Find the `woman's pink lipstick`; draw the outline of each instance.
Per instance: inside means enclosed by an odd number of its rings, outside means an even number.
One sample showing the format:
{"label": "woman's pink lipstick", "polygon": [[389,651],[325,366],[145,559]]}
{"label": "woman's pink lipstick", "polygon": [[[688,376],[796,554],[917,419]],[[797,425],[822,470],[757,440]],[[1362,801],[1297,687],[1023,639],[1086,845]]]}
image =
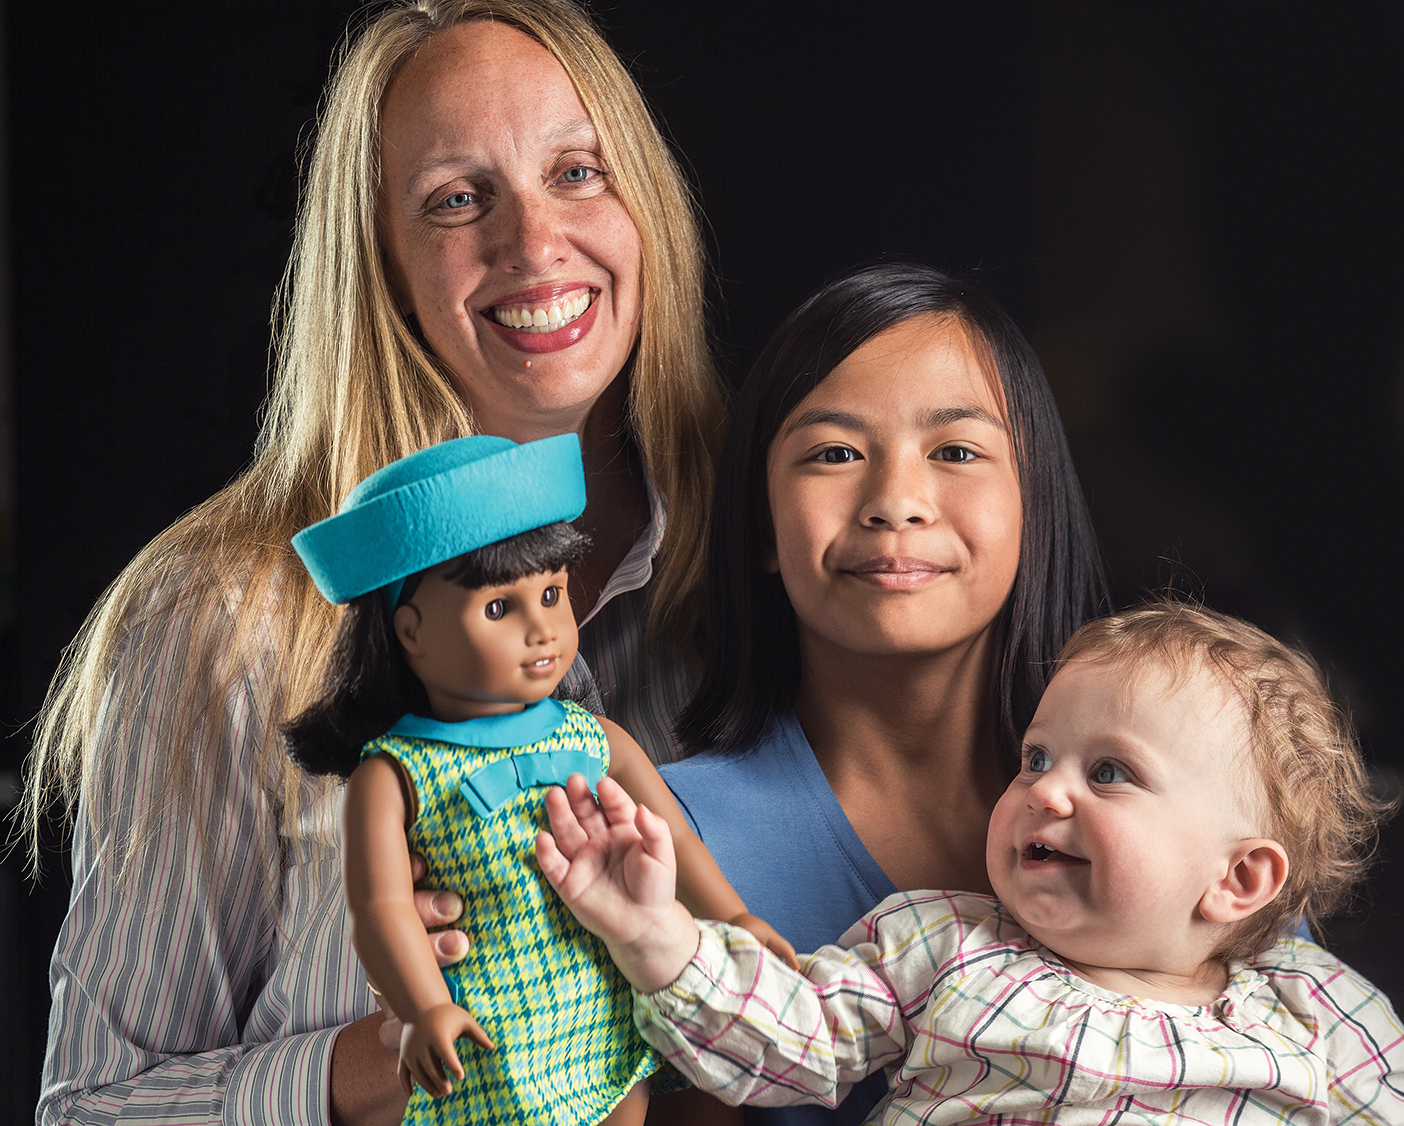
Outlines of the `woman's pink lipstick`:
{"label": "woman's pink lipstick", "polygon": [[[530,354],[551,353],[570,347],[587,335],[596,320],[600,294],[599,289],[575,283],[570,283],[537,288],[512,295],[479,313],[494,332],[508,345],[518,351]],[[583,289],[588,292],[589,302],[588,308],[557,330],[548,332],[522,330],[499,322],[494,315],[496,310],[532,307],[543,309],[559,303],[561,299]]]}

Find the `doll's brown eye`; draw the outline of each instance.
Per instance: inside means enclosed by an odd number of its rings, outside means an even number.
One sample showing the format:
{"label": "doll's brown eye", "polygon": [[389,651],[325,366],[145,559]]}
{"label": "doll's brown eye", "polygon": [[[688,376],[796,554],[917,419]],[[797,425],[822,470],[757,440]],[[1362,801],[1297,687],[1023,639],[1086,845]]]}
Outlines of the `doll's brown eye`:
{"label": "doll's brown eye", "polygon": [[560,595],[560,589],[557,585],[546,588],[543,592],[541,602],[542,606],[548,608],[554,607],[558,603]]}
{"label": "doll's brown eye", "polygon": [[484,611],[487,618],[491,620],[500,620],[505,614],[507,607],[507,602],[503,599],[497,599],[488,603],[485,607]]}

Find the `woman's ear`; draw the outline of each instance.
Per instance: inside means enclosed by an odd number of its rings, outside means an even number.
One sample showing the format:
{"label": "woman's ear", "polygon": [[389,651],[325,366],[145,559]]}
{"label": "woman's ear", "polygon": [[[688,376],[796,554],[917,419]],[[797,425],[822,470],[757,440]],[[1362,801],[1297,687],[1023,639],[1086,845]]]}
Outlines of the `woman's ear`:
{"label": "woman's ear", "polygon": [[422,655],[418,640],[418,634],[422,621],[419,609],[410,601],[399,606],[395,611],[392,623],[394,632],[408,655],[415,656]]}
{"label": "woman's ear", "polygon": [[1240,842],[1230,858],[1227,872],[1206,891],[1199,904],[1201,917],[1212,923],[1233,923],[1251,915],[1271,901],[1283,888],[1289,869],[1289,861],[1284,849],[1278,842],[1264,838],[1250,838]]}

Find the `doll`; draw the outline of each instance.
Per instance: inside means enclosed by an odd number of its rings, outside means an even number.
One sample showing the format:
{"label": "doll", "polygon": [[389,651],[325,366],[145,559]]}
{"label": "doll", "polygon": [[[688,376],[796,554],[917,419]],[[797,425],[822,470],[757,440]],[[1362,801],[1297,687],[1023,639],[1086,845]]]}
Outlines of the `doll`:
{"label": "doll", "polygon": [[[587,540],[568,524],[586,505],[577,437],[563,435],[521,445],[485,435],[456,439],[403,458],[362,481],[335,516],[299,532],[292,543],[329,601],[351,603],[339,626],[323,697],[284,729],[290,755],[305,770],[349,778],[343,814],[343,861],[353,942],[372,984],[404,1024],[398,1073],[410,1097],[406,1121],[431,1123],[546,1121],[557,1123],[642,1122],[648,1079],[663,1063],[633,1029],[629,991],[601,943],[575,921],[538,870],[532,849],[545,826],[544,789],[579,772],[592,787],[607,774],[670,823],[679,852],[681,897],[699,914],[745,925],[788,959],[794,950],[761,921],[753,918],[687,825],[662,780],[637,744],[618,726],[550,696],[576,656],[577,633],[565,583]],[[413,906],[409,852],[427,859],[426,884],[460,893],[471,947],[464,961],[440,972]],[[475,1042],[458,1054],[457,1037]]]}

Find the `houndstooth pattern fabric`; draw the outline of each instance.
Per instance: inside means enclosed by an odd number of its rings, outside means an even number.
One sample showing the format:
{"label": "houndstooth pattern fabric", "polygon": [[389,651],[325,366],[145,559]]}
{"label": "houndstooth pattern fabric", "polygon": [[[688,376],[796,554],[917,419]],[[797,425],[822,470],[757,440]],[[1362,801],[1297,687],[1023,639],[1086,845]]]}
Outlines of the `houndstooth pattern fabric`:
{"label": "houndstooth pattern fabric", "polygon": [[485,819],[473,815],[458,788],[472,772],[498,759],[557,750],[584,751],[608,769],[609,745],[599,724],[585,709],[566,703],[566,719],[549,737],[525,747],[477,748],[389,734],[369,743],[362,754],[385,751],[403,763],[418,793],[418,817],[409,832],[410,847],[425,856],[428,866],[427,886],[452,889],[464,897],[463,927],[472,941],[466,960],[444,972],[455,1001],[471,1012],[498,1047],[489,1054],[465,1039],[457,1042],[466,1077],[449,1096],[436,1100],[417,1087],[404,1121],[435,1126],[535,1123],[586,1124],[599,1122],[635,1083],[654,1073],[662,1061],[634,1031],[630,990],[611,962],[602,943],[579,925],[542,876],[533,855],[536,832],[547,827],[543,788],[525,789]]}

